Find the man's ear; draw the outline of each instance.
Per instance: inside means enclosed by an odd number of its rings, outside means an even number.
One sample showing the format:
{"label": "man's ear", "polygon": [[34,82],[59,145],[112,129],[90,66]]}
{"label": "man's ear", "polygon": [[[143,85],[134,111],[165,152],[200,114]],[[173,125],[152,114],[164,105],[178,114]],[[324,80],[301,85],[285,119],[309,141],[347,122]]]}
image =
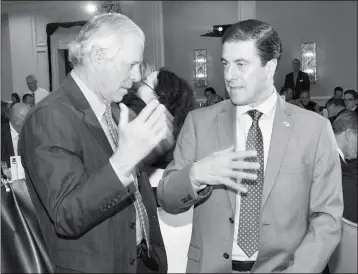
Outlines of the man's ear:
{"label": "man's ear", "polygon": [[273,59],[269,61],[266,64],[267,76],[270,80],[271,79],[274,77],[276,70],[278,64],[277,59]]}
{"label": "man's ear", "polygon": [[97,70],[101,68],[105,62],[107,58],[107,54],[104,49],[94,46],[93,46],[89,54],[89,58],[91,63],[93,67]]}

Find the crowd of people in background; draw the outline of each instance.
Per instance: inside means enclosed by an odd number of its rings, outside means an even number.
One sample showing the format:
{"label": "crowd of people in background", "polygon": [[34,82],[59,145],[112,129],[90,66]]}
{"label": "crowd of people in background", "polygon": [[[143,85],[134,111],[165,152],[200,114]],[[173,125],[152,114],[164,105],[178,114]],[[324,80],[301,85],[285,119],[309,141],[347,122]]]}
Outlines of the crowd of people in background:
{"label": "crowd of people in background", "polygon": [[[195,93],[189,83],[169,69],[155,67],[143,59],[144,35],[138,26],[127,17],[116,14],[108,14],[94,19],[82,29],[77,39],[70,44],[70,58],[74,68],[65,79],[56,96],[39,87],[35,75],[26,76],[26,82],[29,89],[21,98],[18,93],[12,93],[11,103],[2,102],[2,161],[18,154],[19,135],[23,136],[19,144],[29,185],[34,197],[51,255],[59,272],[71,268],[83,271],[134,272],[167,272],[167,252],[170,272],[186,264],[187,254],[177,254],[176,247],[182,243],[189,245],[190,238],[184,240],[179,230],[165,226],[174,214],[181,213],[186,223],[193,221],[193,235],[190,246],[188,268],[190,272],[208,272],[214,269],[243,271],[240,263],[242,258],[258,271],[299,270],[322,272],[340,237],[341,187],[336,185],[342,179],[344,202],[343,217],[357,223],[357,139],[358,95],[355,90],[336,87],[331,98],[322,106],[311,100],[309,75],[301,70],[300,59],[292,60],[292,71],[286,75],[284,85],[277,94],[274,85],[274,76],[282,50],[279,36],[270,25],[257,20],[246,20],[233,25],[223,37],[223,60],[226,89],[224,99],[210,86],[204,90],[206,101],[202,108],[196,109]],[[277,179],[271,178],[276,184],[263,215],[274,229],[263,229],[260,222],[260,206],[252,199],[244,199],[247,192],[261,199],[264,177],[267,166],[278,174]],[[96,33],[99,29],[108,35],[113,32],[121,33],[107,40],[106,50],[116,49],[120,54],[110,59],[95,47],[90,55],[80,52],[86,43],[100,43]],[[250,58],[254,76],[246,76],[247,86],[244,94],[239,92],[242,84],[237,81],[240,70],[228,71],[226,65],[235,63],[243,57]],[[236,201],[242,205],[242,211],[255,207],[252,219],[244,219],[249,215],[233,208]],[[296,211],[286,209],[293,202],[286,197],[299,200],[304,205]],[[88,246],[93,247],[97,260],[83,255]],[[274,230],[291,235],[276,242]],[[284,141],[291,158],[279,153]],[[233,183],[232,176],[244,182],[246,189]],[[267,248],[259,246],[258,237],[260,230]],[[243,238],[255,241],[251,250],[246,248],[250,243],[240,242]],[[299,191],[288,188],[288,182],[300,185]],[[312,166],[303,165],[296,159],[309,159]],[[234,197],[225,187],[236,189],[240,195]],[[247,157],[257,159],[257,164],[241,161]],[[266,259],[258,260],[258,250],[265,253]],[[248,181],[259,182],[261,189],[251,186]],[[146,175],[151,187],[147,190],[143,181]],[[258,176],[246,172],[246,167],[257,171]],[[324,116],[323,109],[327,111],[328,121],[311,112]],[[277,114],[285,122],[274,124]],[[271,163],[282,161],[283,170]],[[291,265],[289,257],[295,253],[296,261]],[[307,132],[302,131],[306,121],[310,121]],[[178,239],[174,246],[170,246],[170,238]],[[271,162],[267,161],[268,151],[276,151],[270,156]],[[123,211],[122,204],[133,202],[134,206],[125,206]],[[259,151],[254,155],[244,147]],[[129,202],[125,198],[133,194],[135,198]],[[293,114],[290,119],[283,105]],[[287,134],[290,126],[295,134]],[[314,195],[315,203],[307,203]],[[247,220],[247,228],[239,226]],[[273,254],[286,253],[281,258]],[[38,112],[30,112],[34,105]],[[323,161],[323,165],[314,165],[318,161]],[[312,169],[320,176],[312,176]],[[186,213],[190,209],[195,218]],[[257,48],[258,34],[261,47]],[[303,170],[292,170],[295,165]],[[109,186],[102,185],[104,179]]]}

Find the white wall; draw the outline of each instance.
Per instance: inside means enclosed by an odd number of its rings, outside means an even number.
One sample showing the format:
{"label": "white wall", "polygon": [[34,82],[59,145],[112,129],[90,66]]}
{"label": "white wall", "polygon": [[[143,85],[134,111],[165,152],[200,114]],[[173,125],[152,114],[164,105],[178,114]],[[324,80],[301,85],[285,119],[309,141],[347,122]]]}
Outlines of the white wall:
{"label": "white wall", "polygon": [[8,14],[3,14],[1,17],[1,99],[7,101],[11,100],[11,94],[13,89],[12,78],[12,72],[11,55],[9,54],[10,50],[10,44],[9,23]]}
{"label": "white wall", "polygon": [[204,97],[203,92],[205,88],[195,88],[193,75],[194,63],[194,49],[207,49],[208,86],[213,86],[219,95],[224,95],[225,89],[222,66],[220,61],[221,55],[221,38],[211,37],[201,37],[200,35],[212,30],[212,25],[225,24],[230,24],[238,21],[238,1],[163,1],[163,8],[164,49],[165,61],[165,66],[189,82],[196,92],[197,97]]}
{"label": "white wall", "polygon": [[[94,16],[86,12],[85,6],[89,3],[84,1],[2,1],[2,13],[9,13],[9,26],[11,50],[5,54],[11,55],[11,62],[12,66],[1,68],[7,70],[8,74],[12,73],[13,90],[4,90],[2,96],[5,97],[14,92],[18,92],[20,96],[28,90],[25,79],[28,74],[32,73],[36,75],[39,85],[44,88],[49,89],[48,60],[47,53],[46,26],[48,23],[69,22],[87,20]],[[162,20],[161,1],[152,1],[148,2],[140,1],[124,1],[122,4],[123,12],[132,18],[142,28],[146,35],[147,46],[145,52],[145,57],[159,68],[163,64],[161,18]]]}
{"label": "white wall", "polygon": [[317,62],[318,80],[315,84],[311,85],[311,92],[313,97],[331,97],[335,86],[341,86],[345,89],[357,89],[357,1],[256,1],[256,18],[269,23],[275,27],[281,37],[283,45],[283,54],[276,80],[276,88],[282,88],[286,74],[292,71],[291,65],[292,59],[297,58],[301,59],[301,44],[307,42],[314,41],[317,45]]}

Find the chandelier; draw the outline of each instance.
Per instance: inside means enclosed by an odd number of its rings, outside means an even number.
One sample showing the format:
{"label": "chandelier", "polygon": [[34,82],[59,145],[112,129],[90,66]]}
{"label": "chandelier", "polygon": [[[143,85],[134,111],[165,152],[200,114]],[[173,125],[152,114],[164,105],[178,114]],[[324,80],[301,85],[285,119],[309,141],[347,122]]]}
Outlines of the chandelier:
{"label": "chandelier", "polygon": [[122,13],[121,7],[119,1],[100,1],[96,6],[97,12],[100,13]]}

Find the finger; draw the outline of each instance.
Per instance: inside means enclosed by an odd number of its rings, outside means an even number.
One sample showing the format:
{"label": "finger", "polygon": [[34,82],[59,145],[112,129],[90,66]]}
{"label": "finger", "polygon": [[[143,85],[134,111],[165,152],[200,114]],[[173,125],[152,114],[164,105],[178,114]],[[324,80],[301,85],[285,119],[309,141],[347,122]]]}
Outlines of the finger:
{"label": "finger", "polygon": [[169,129],[167,125],[166,119],[164,115],[161,115],[156,121],[150,128],[150,129],[155,135],[157,134],[164,129],[164,130],[168,130]]}
{"label": "finger", "polygon": [[259,170],[260,168],[260,164],[257,162],[239,161],[231,161],[229,164],[229,169],[232,170],[241,170],[246,169]]}
{"label": "finger", "polygon": [[247,187],[246,187],[243,185],[238,183],[231,179],[227,178],[220,178],[217,182],[233,189],[237,190],[238,192],[247,193]]}
{"label": "finger", "polygon": [[145,123],[145,124],[150,130],[155,124],[159,123],[158,122],[162,124],[162,126],[166,125],[166,118],[164,112],[165,107],[163,105],[159,105],[152,113],[149,117]]}
{"label": "finger", "polygon": [[120,110],[119,127],[122,128],[127,124],[128,124],[129,115],[129,111],[127,106],[122,103],[119,104]]}
{"label": "finger", "polygon": [[255,180],[257,180],[257,173],[249,173],[241,171],[226,171],[224,175],[228,177],[231,177],[237,179]]}
{"label": "finger", "polygon": [[238,160],[246,158],[250,158],[257,157],[257,151],[234,151],[236,152],[229,153],[228,157],[232,160]]}
{"label": "finger", "polygon": [[147,120],[155,110],[156,110],[159,105],[159,101],[157,99],[153,99],[155,100],[150,101],[145,108],[141,111],[136,119],[138,121],[142,123],[146,122]]}

